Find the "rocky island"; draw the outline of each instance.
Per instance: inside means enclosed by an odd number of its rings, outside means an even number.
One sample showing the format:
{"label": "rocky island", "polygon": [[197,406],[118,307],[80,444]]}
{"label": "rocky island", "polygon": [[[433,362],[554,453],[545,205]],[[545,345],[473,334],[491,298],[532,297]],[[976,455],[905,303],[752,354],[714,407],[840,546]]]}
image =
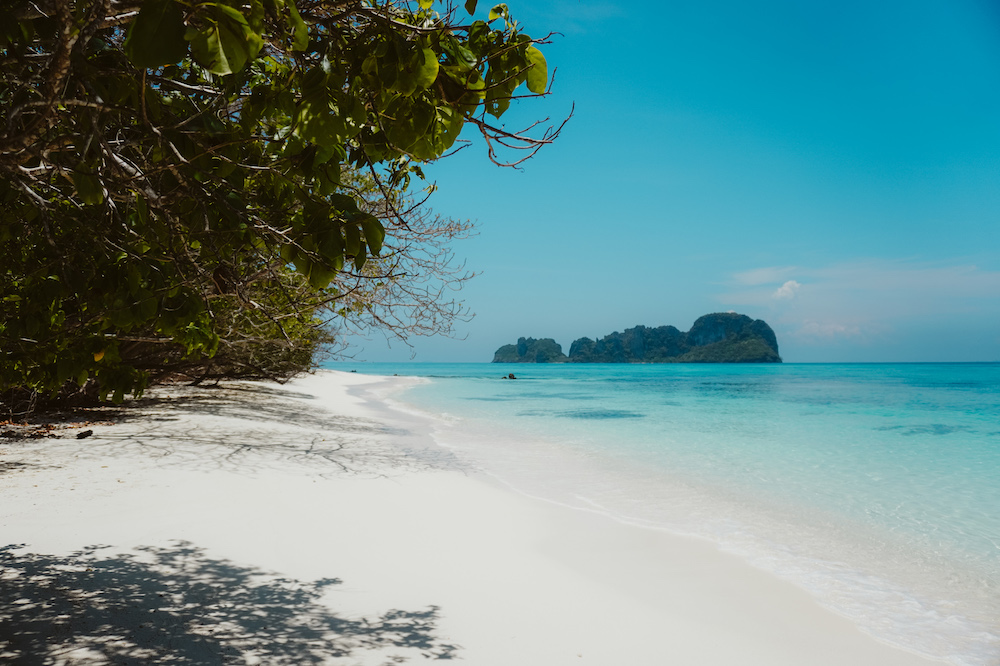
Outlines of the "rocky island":
{"label": "rocky island", "polygon": [[561,346],[552,339],[519,338],[517,344],[504,345],[496,351],[493,363],[557,363],[561,362],[604,363],[779,363],[778,344],[774,332],[766,322],[735,313],[716,313],[701,316],[687,333],[672,326],[647,327],[642,325],[609,334],[597,340],[581,337],[571,344],[568,356],[563,353]]}

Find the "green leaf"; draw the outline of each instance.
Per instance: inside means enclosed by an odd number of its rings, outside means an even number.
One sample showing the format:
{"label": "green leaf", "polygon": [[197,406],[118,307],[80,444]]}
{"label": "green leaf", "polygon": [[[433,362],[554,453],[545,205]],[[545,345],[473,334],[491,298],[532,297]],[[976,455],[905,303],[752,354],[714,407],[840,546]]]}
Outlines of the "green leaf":
{"label": "green leaf", "polygon": [[510,107],[510,91],[498,88],[489,88],[486,94],[486,112],[498,119]]}
{"label": "green leaf", "polygon": [[514,90],[526,77],[526,59],[513,52],[506,52],[489,58],[486,76],[485,99],[487,112],[498,119],[509,107]]}
{"label": "green leaf", "polygon": [[360,233],[358,227],[351,224],[349,224],[344,227],[345,239],[345,249],[347,254],[354,257],[362,253]]}
{"label": "green leaf", "polygon": [[335,264],[338,259],[342,260],[344,252],[344,240],[340,231],[339,227],[335,227],[318,234],[318,251],[322,258],[329,263]]}
{"label": "green leaf", "polygon": [[352,212],[357,213],[359,210],[358,203],[355,198],[348,195],[338,193],[329,196],[329,201],[340,211],[350,213]]}
{"label": "green leaf", "polygon": [[322,289],[329,285],[336,275],[336,271],[327,268],[317,263],[313,262],[310,266],[308,274],[308,280],[311,286],[317,289]]}
{"label": "green leaf", "polygon": [[292,46],[293,50],[303,51],[307,48],[309,41],[308,27],[300,15],[294,2],[288,4],[289,12],[289,22],[291,26],[293,35]]}
{"label": "green leaf", "polygon": [[467,91],[462,97],[462,110],[469,113],[474,112],[479,103],[485,98],[485,92],[486,82],[480,75],[478,71],[473,70],[467,79],[465,86]]}
{"label": "green leaf", "polygon": [[379,256],[385,236],[385,231],[380,221],[373,216],[368,216],[361,221],[361,225],[364,231],[366,241],[370,250],[374,255]]}
{"label": "green leaf", "polygon": [[498,18],[505,17],[509,14],[507,4],[500,3],[502,4],[495,5],[490,11],[488,16],[488,20],[492,21]]}
{"label": "green leaf", "polygon": [[455,62],[464,71],[472,70],[478,63],[477,57],[465,46],[451,35],[447,35],[442,39],[441,44],[442,48]]}
{"label": "green leaf", "polygon": [[466,45],[477,57],[482,56],[489,46],[489,37],[492,32],[486,22],[478,20],[472,23],[467,34]]}
{"label": "green leaf", "polygon": [[546,91],[547,81],[547,64],[543,55],[540,50],[533,46],[530,46],[526,49],[525,54],[530,66],[527,72],[527,86],[530,92],[537,94],[542,94]]}
{"label": "green leaf", "polygon": [[437,107],[419,98],[400,97],[386,109],[386,115],[394,119],[390,122],[384,122],[386,136],[394,147],[402,150],[419,159],[433,159],[439,156],[428,139],[432,136]]}
{"label": "green leaf", "polygon": [[475,12],[477,4],[477,0],[466,0],[465,4],[465,8],[467,12],[472,16]]}
{"label": "green leaf", "polygon": [[294,267],[297,272],[308,277],[308,275],[311,269],[312,263],[308,256],[301,254],[297,254],[294,262]]}
{"label": "green leaf", "polygon": [[225,52],[222,47],[222,42],[216,22],[212,21],[204,25],[201,29],[189,28],[184,36],[191,44],[192,55],[196,61],[210,71],[217,74],[229,74],[233,71],[230,67]]}
{"label": "green leaf", "polygon": [[236,9],[221,4],[216,7],[220,15],[219,23],[224,49],[233,72],[242,70],[246,63],[256,57],[263,46],[263,38],[251,29],[244,16]]}
{"label": "green leaf", "polygon": [[264,30],[265,10],[262,0],[249,0],[250,12],[248,22],[251,29],[254,33],[259,33]]}
{"label": "green leaf", "polygon": [[321,67],[313,67],[305,72],[301,78],[301,87],[304,94],[309,95],[321,91],[325,91],[327,86],[327,75]]}
{"label": "green leaf", "polygon": [[385,87],[410,97],[417,92],[425,90],[435,81],[439,70],[437,55],[431,48],[416,48],[402,54],[398,66],[389,66],[391,56],[379,62],[378,72],[381,82]]}
{"label": "green leaf", "polygon": [[73,171],[73,181],[79,196],[85,204],[100,204],[104,198],[104,191],[100,179],[88,169],[80,165]]}
{"label": "green leaf", "polygon": [[415,79],[416,84],[419,89],[424,90],[431,86],[436,79],[439,69],[439,63],[437,59],[437,54],[429,48],[422,48],[416,54],[415,59],[422,59],[417,68]]}
{"label": "green leaf", "polygon": [[418,0],[419,7],[424,10],[430,9],[433,4],[433,0]]}
{"label": "green leaf", "polygon": [[204,3],[200,7],[197,23],[198,27],[189,27],[184,37],[190,41],[193,55],[197,62],[213,73],[223,75],[241,71],[248,61],[256,57],[263,45],[262,37],[252,31],[243,15],[238,11],[228,6],[212,3]]}
{"label": "green leaf", "polygon": [[464,127],[465,117],[460,110],[446,107],[439,108],[437,114],[436,132],[434,149],[437,154],[442,154],[452,147]]}
{"label": "green leaf", "polygon": [[136,210],[138,222],[143,226],[147,226],[149,223],[149,214],[148,205],[145,198],[137,193],[136,196]]}
{"label": "green leaf", "polygon": [[298,110],[298,127],[295,132],[304,139],[322,147],[333,148],[339,145],[355,133],[354,128],[348,128],[346,122],[349,118],[331,109],[329,93],[324,89],[304,98]]}
{"label": "green leaf", "polygon": [[146,69],[179,62],[186,56],[187,46],[183,13],[180,7],[172,0],[153,0],[143,4],[135,20],[129,28],[124,45],[125,52],[129,58],[137,67]]}

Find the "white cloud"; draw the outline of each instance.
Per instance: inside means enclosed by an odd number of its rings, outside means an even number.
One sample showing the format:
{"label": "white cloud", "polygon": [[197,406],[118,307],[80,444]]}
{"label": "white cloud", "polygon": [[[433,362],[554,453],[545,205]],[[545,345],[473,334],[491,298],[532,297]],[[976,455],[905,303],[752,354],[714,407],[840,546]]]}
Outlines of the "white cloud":
{"label": "white cloud", "polygon": [[772,298],[778,300],[789,300],[794,298],[797,292],[802,286],[800,283],[794,280],[787,281],[772,294]]}
{"label": "white cloud", "polygon": [[[971,336],[969,344],[980,344],[974,333],[1000,319],[1000,270],[986,269],[967,263],[924,262],[915,260],[869,259],[823,266],[764,267],[732,274],[725,292],[716,296],[724,310],[733,307],[750,316],[764,319],[774,328],[780,341],[788,340],[789,359],[808,347],[814,359],[828,355],[844,354],[870,358],[944,358],[934,345],[919,337],[920,331],[935,330],[946,322],[965,322]],[[984,351],[977,347],[977,355],[995,355],[996,351]]]}
{"label": "white cloud", "polygon": [[[1000,271],[984,270],[973,265],[945,265],[902,260],[867,260],[819,267],[766,267],[732,274],[729,291],[718,296],[720,301],[730,306],[762,308],[776,314],[796,312],[798,321],[843,321],[884,320],[897,317],[938,317],[949,314],[996,309],[1000,302]],[[794,296],[807,284],[809,295],[808,302]]]}

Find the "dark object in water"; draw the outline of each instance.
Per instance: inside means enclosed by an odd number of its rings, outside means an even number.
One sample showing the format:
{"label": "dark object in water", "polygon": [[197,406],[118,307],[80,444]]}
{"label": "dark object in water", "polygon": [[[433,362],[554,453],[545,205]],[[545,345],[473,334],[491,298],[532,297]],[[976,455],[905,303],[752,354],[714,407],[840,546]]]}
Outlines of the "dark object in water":
{"label": "dark object in water", "polygon": [[79,439],[83,439],[88,437],[92,435],[94,431],[89,429],[84,431],[77,433],[76,438]]}
{"label": "dark object in water", "polygon": [[515,375],[513,373],[509,373],[507,378],[510,379],[516,379]]}

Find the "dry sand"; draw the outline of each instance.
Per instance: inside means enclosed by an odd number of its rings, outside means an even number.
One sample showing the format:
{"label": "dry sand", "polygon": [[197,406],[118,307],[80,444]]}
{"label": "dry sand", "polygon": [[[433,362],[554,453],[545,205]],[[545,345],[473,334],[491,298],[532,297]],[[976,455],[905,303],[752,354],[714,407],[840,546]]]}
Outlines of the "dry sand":
{"label": "dry sand", "polygon": [[239,383],[220,389],[169,388],[119,413],[114,424],[89,426],[94,436],[76,440],[74,428],[54,431],[63,437],[28,440],[0,439],[0,664],[408,664],[455,659],[474,666],[647,665],[912,665],[936,663],[875,641],[848,621],[822,608],[805,592],[703,542],[617,523],[611,519],[527,498],[497,486],[430,441],[419,421],[373,403],[365,390],[384,379],[324,371],[287,384]]}

